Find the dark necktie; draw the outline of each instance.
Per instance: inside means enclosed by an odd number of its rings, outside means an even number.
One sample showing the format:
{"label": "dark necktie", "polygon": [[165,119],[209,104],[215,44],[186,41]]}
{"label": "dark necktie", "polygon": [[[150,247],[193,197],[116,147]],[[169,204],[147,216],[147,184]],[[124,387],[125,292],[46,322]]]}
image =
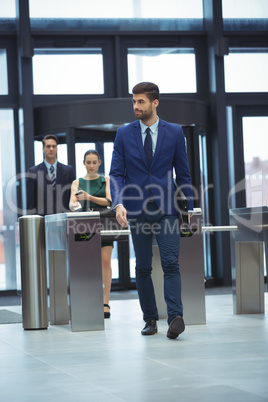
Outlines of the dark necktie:
{"label": "dark necktie", "polygon": [[51,166],[50,169],[50,178],[53,189],[54,190],[56,186],[56,179],[55,170],[53,166]]}
{"label": "dark necktie", "polygon": [[152,143],[151,131],[149,127],[146,130],[147,135],[146,135],[144,143],[144,149],[148,165],[149,169],[150,168],[152,161],[153,158]]}

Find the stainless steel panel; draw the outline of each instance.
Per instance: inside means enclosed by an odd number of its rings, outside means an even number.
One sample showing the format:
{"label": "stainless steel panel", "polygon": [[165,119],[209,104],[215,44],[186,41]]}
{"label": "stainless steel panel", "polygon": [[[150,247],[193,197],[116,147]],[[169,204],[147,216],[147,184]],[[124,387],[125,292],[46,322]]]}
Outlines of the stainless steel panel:
{"label": "stainless steel panel", "polygon": [[100,217],[99,212],[88,212],[86,213],[66,213],[46,216],[46,227],[47,253],[49,254],[48,265],[50,289],[50,301],[51,307],[50,316],[52,324],[67,323],[69,320],[69,309],[70,311],[70,321],[72,331],[104,330],[103,297],[101,259],[101,234]]}
{"label": "stainless steel panel", "polygon": [[69,306],[68,307],[67,281],[66,258],[65,251],[61,250],[54,251],[48,251],[49,261],[49,320],[51,325],[58,325],[69,324],[70,317]]}
{"label": "stainless steel panel", "polygon": [[229,210],[230,221],[230,225],[235,225],[239,228],[231,234],[231,261],[233,293],[233,306],[235,314],[264,313],[264,258],[266,258],[266,266],[268,266],[268,206],[261,207],[239,208]]}
{"label": "stainless steel panel", "polygon": [[234,279],[233,295],[234,299],[234,313],[239,314],[250,314],[255,313],[259,314],[264,313],[264,246],[263,242],[235,242],[236,268],[236,275]]}
{"label": "stainless steel panel", "polygon": [[44,329],[48,327],[47,306],[47,287],[46,264],[45,241],[45,231],[44,218],[37,215],[19,217],[20,245],[21,267],[22,303],[22,309],[23,329]]}
{"label": "stainless steel panel", "polygon": [[95,235],[85,242],[75,241],[76,230],[68,233],[69,271],[70,300],[71,320],[72,331],[93,330],[99,330],[104,329],[103,294],[102,274],[101,251],[101,238],[100,233],[94,232],[93,226],[99,221],[95,220],[84,221],[87,226],[89,232]]}

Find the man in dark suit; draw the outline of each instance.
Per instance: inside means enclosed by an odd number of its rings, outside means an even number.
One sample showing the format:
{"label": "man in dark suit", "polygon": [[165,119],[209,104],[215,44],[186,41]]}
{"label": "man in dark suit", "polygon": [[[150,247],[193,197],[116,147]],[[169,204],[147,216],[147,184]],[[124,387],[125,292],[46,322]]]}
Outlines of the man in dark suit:
{"label": "man in dark suit", "polygon": [[156,84],[144,82],[136,85],[133,89],[133,106],[136,117],[136,121],[118,129],[115,141],[110,174],[111,192],[114,207],[119,224],[124,227],[128,226],[127,217],[129,221],[136,258],[136,283],[145,326],[141,331],[142,335],[154,335],[157,331],[158,314],[151,275],[152,267],[152,241],[155,236],[160,251],[161,263],[164,273],[164,295],[167,306],[168,318],[168,326],[167,336],[173,340],[184,331],[183,308],[181,297],[181,280],[178,260],[180,244],[180,227],[174,182],[174,171],[176,176],[176,182],[182,189],[188,200],[188,209],[193,210],[193,202],[191,181],[186,150],[185,138],[181,127],[164,121],[157,116],[157,107],[159,103],[159,90]]}
{"label": "man in dark suit", "polygon": [[70,189],[72,183],[75,178],[73,168],[69,165],[65,165],[57,161],[57,150],[58,140],[56,136],[52,135],[47,135],[43,140],[43,145],[44,161],[40,164],[30,168],[27,174],[27,213],[30,214],[47,215],[57,213],[61,213],[69,210]]}

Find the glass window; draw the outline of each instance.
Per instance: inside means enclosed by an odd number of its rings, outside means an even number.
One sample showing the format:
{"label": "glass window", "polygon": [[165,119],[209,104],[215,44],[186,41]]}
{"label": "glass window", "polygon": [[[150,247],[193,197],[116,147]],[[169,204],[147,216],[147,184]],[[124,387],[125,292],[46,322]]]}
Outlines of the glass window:
{"label": "glass window", "polygon": [[16,16],[16,11],[15,0],[0,0],[0,18],[15,18]]}
{"label": "glass window", "polygon": [[112,277],[113,280],[118,280],[119,278],[119,271],[118,254],[118,242],[114,242],[114,246],[112,252],[111,259]]}
{"label": "glass window", "polygon": [[29,0],[30,8],[31,28],[39,30],[53,29],[59,31],[68,29],[75,30],[88,29],[89,25],[91,30],[102,31],[117,30],[122,31],[139,30],[143,29],[148,31],[165,30],[203,30],[203,13],[202,0],[166,0],[164,8],[162,0],[85,0],[57,0],[56,2],[53,0]]}
{"label": "glass window", "polygon": [[244,156],[246,187],[246,206],[249,207],[264,206],[268,205],[268,151],[267,153],[268,145],[268,117],[243,117],[243,136]]}
{"label": "glass window", "polygon": [[101,49],[90,49],[83,51],[83,54],[74,54],[74,51],[65,52],[65,54],[54,54],[42,51],[36,51],[33,60],[33,72],[34,94],[104,94],[103,69],[103,58]]}
{"label": "glass window", "polygon": [[[203,11],[202,0],[166,0],[163,8],[163,0],[141,0],[139,3],[141,8],[133,7],[133,17],[150,18],[203,18]],[[133,0],[133,6],[137,4],[136,0]]]}
{"label": "glass window", "polygon": [[20,268],[19,264],[20,260],[19,255],[19,242],[17,218],[17,183],[15,163],[15,153],[13,110],[0,110],[0,290],[12,290],[20,288],[19,277]]}
{"label": "glass window", "polygon": [[129,236],[129,249],[130,267],[130,277],[131,279],[135,279],[136,277],[136,258],[133,244],[132,237],[133,236]]}
{"label": "glass window", "polygon": [[222,6],[223,18],[237,18],[241,19],[244,18],[249,19],[264,18],[268,18],[268,0],[253,0],[255,1],[249,0],[222,0]]}
{"label": "glass window", "polygon": [[[107,176],[109,176],[111,162],[114,143],[112,142],[107,142],[103,144],[104,148],[104,170],[103,174]],[[119,272],[118,255],[118,251],[117,242],[114,242],[114,247],[112,253],[111,259],[112,275],[112,279],[118,280],[119,278]]]}
{"label": "glass window", "polygon": [[[209,206],[209,189],[210,187],[208,183],[208,169],[207,146],[207,140],[206,135],[199,135],[199,150],[200,162],[200,166],[201,188],[200,186],[201,194],[201,204],[203,213],[204,225],[210,225]],[[204,269],[205,277],[207,278],[212,276],[211,257],[211,236],[203,232],[203,240],[204,262]]]}
{"label": "glass window", "polygon": [[6,50],[4,49],[0,49],[0,95],[7,95],[8,93],[8,84],[7,65],[7,59]]}
{"label": "glass window", "polygon": [[230,49],[230,53],[228,56],[224,56],[225,78],[225,92],[268,92],[268,76],[267,72],[268,60],[268,50],[256,51],[250,51],[238,52],[234,49]]}
{"label": "glass window", "polygon": [[53,0],[30,0],[30,17],[33,18],[94,18],[104,19],[133,18],[203,18],[202,0],[166,0],[164,8],[162,0],[143,0],[139,1],[135,0],[84,0],[57,0],[56,2]]}
{"label": "glass window", "polygon": [[164,48],[130,48],[128,51],[128,70],[129,92],[130,94],[134,85],[142,81],[149,81],[157,83],[161,93],[192,93],[196,92],[196,70],[194,49]]}
{"label": "glass window", "polygon": [[105,143],[104,144],[104,157],[105,175],[109,175],[111,163],[113,150],[114,144],[113,142],[107,142]]}

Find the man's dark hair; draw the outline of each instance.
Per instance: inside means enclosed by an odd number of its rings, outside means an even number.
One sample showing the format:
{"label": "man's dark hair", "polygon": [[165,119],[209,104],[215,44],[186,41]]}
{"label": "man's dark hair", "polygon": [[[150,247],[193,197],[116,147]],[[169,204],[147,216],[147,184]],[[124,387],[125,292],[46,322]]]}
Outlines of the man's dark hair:
{"label": "man's dark hair", "polygon": [[153,83],[149,82],[142,82],[137,84],[133,87],[132,92],[134,94],[146,94],[146,95],[151,102],[152,102],[156,99],[159,100],[159,89],[157,85]]}
{"label": "man's dark hair", "polygon": [[51,134],[48,135],[47,135],[43,138],[42,142],[43,144],[43,148],[45,145],[45,141],[51,139],[55,140],[57,144],[57,146],[59,142],[57,137],[55,135]]}

